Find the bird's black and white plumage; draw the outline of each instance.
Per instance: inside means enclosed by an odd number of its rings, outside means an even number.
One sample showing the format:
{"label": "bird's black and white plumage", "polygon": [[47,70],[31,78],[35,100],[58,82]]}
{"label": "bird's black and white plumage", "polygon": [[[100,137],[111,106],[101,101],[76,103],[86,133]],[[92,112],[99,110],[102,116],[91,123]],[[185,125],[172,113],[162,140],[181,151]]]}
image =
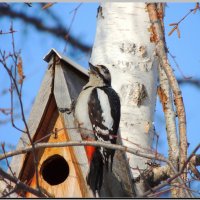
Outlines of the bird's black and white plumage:
{"label": "bird's black and white plumage", "polygon": [[[97,141],[106,142],[106,143],[115,144],[116,142],[118,130],[120,119],[120,100],[118,95],[115,91],[111,86],[111,76],[109,70],[105,66],[101,65],[94,66],[90,63],[89,81],[83,88],[77,100],[75,108],[75,118],[77,122],[81,132],[84,138],[92,138]],[[100,191],[103,181],[103,169],[105,164],[107,169],[112,169],[112,164],[115,151],[113,150],[101,147],[96,147],[91,159],[89,172],[87,178],[87,182],[94,194]]]}

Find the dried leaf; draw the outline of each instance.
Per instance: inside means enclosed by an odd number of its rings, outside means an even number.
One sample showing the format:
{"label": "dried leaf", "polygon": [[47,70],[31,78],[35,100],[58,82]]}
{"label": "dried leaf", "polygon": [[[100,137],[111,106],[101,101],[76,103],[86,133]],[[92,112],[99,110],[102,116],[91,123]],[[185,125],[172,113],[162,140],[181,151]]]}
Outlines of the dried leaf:
{"label": "dried leaf", "polygon": [[180,31],[178,27],[177,28],[177,32],[179,40],[180,38]]}
{"label": "dried leaf", "polygon": [[25,77],[23,73],[23,68],[22,59],[20,56],[19,59],[17,66],[17,71],[19,76],[19,80],[18,83],[21,84],[22,84],[23,80]]}
{"label": "dried leaf", "polygon": [[173,32],[177,29],[177,26],[174,26],[172,30],[168,33],[168,36],[171,36]]}
{"label": "dried leaf", "polygon": [[56,3],[49,3],[45,4],[42,8],[43,10],[47,9],[55,4]]}
{"label": "dried leaf", "polygon": [[199,8],[200,11],[200,8],[199,3],[196,3],[196,7],[194,9],[193,13],[194,15]]}
{"label": "dried leaf", "polygon": [[162,104],[164,112],[165,112],[167,108],[166,109],[166,105],[168,100],[167,94],[166,96],[165,92],[161,87],[160,85],[157,89],[157,93],[160,99],[160,101]]}
{"label": "dried leaf", "polygon": [[5,142],[1,143],[1,146],[4,151],[5,147],[5,143],[3,143]]}

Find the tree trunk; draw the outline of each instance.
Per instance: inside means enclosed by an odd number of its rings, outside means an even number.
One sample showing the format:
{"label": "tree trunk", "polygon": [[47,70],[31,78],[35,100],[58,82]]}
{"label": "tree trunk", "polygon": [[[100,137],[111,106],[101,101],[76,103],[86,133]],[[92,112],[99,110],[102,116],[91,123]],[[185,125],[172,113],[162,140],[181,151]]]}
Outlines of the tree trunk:
{"label": "tree trunk", "polygon": [[[153,43],[152,32],[148,12],[147,12],[145,3],[126,3],[117,3],[110,2],[108,3],[102,3],[98,10],[96,36],[93,48],[90,62],[95,65],[101,64],[106,66],[110,69],[112,77],[112,86],[117,91],[120,96],[121,102],[121,114],[120,131],[123,144],[130,147],[139,149],[139,151],[149,151],[152,144],[154,133],[154,113],[156,101],[158,69],[158,60],[155,54],[155,44]],[[127,153],[127,157],[129,162],[132,178],[136,178],[146,166],[147,159],[143,158]],[[138,195],[145,191],[143,183],[136,183],[136,191]]]}

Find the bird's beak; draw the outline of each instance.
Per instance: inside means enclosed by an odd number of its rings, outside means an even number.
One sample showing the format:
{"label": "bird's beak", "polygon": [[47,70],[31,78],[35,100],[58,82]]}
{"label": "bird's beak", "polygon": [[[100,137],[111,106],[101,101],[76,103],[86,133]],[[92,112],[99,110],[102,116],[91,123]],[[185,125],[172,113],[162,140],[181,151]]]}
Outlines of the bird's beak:
{"label": "bird's beak", "polygon": [[89,63],[90,67],[89,74],[96,74],[97,72],[97,67],[96,67]]}

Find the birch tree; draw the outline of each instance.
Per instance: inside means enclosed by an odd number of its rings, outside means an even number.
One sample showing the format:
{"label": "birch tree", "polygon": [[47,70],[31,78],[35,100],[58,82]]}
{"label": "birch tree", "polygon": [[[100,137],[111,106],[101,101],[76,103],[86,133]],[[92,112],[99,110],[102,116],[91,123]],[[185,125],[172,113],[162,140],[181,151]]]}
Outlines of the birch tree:
{"label": "birch tree", "polygon": [[[167,60],[166,53],[164,47],[165,44],[162,21],[163,17],[163,4],[127,3],[110,3],[101,3],[98,12],[98,18],[97,23],[96,36],[92,52],[91,61],[94,65],[101,64],[106,66],[110,69],[112,76],[112,86],[119,94],[121,98],[121,113],[120,131],[123,144],[127,146],[136,148],[140,151],[151,151],[152,144],[155,133],[154,122],[154,115],[158,84],[160,84],[159,89],[159,93],[162,101],[166,119],[167,135],[169,147],[169,159],[173,164],[176,170],[178,169],[178,157],[179,153],[178,142],[176,132],[175,115],[172,104],[171,91],[174,91],[174,98],[176,99],[176,93],[179,89],[177,83],[172,74],[170,66],[165,67]],[[147,159],[127,153],[127,158],[129,162],[132,178],[134,180],[141,176],[141,172],[147,169]],[[182,115],[182,120],[179,124],[179,130],[183,141],[180,141],[182,163],[180,165],[186,161],[187,152],[184,106],[181,100],[177,105],[176,103],[178,115]],[[141,180],[135,184],[136,188],[136,194],[140,195],[146,191],[145,180]],[[183,192],[172,189],[172,193],[174,197],[187,195]],[[182,109],[181,114],[178,110],[179,105]],[[159,76],[160,83],[157,82]],[[179,97],[181,99],[181,92]]]}
{"label": "birch tree", "polygon": [[[158,70],[158,60],[155,51],[155,44],[150,42],[151,33],[148,31],[150,24],[148,13],[145,9],[146,5],[143,3],[102,3],[99,8],[96,35],[91,57],[91,63],[96,64],[102,64],[106,66],[110,69],[112,77],[112,87],[119,93],[121,100],[121,116],[120,129],[122,140],[124,145],[131,147],[140,144],[140,151],[143,148],[150,149],[152,144],[153,135],[154,131],[153,118],[155,107],[157,86]],[[127,152],[127,156],[130,165],[133,178],[136,178],[139,174],[137,167],[145,170],[147,159],[128,154]],[[142,192],[141,187],[137,187],[138,193]]]}

